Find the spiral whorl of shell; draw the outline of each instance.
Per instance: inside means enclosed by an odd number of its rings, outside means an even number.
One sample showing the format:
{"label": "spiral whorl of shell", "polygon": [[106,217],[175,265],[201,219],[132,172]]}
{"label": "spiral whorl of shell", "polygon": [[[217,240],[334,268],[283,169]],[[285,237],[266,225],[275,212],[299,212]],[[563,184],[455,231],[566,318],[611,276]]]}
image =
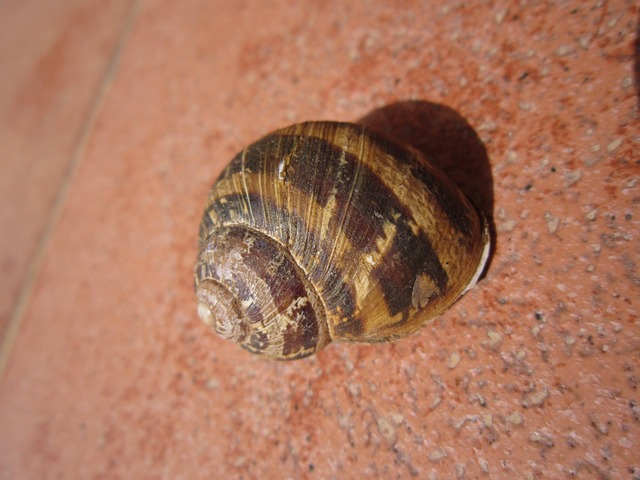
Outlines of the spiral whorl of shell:
{"label": "spiral whorl of shell", "polygon": [[221,227],[206,243],[198,258],[196,276],[196,293],[198,297],[198,312],[202,320],[222,336],[239,343],[250,351],[274,358],[297,358],[309,355],[326,344],[329,340],[323,307],[314,289],[306,280],[304,273],[296,264],[284,247],[263,234],[245,226]]}

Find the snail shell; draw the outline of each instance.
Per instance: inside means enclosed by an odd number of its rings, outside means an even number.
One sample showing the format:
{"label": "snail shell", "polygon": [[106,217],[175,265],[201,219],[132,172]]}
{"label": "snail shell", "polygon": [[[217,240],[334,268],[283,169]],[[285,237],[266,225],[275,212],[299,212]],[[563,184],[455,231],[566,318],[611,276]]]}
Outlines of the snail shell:
{"label": "snail shell", "polygon": [[368,342],[390,341],[414,332],[453,304],[464,292],[474,286],[485,265],[489,250],[488,224],[464,195],[417,151],[395,143],[361,125],[332,122],[308,122],[287,127],[267,135],[236,155],[212,187],[200,227],[200,249],[194,271],[199,317],[222,336],[239,343],[249,351],[278,359],[295,359],[313,354],[331,341]]}

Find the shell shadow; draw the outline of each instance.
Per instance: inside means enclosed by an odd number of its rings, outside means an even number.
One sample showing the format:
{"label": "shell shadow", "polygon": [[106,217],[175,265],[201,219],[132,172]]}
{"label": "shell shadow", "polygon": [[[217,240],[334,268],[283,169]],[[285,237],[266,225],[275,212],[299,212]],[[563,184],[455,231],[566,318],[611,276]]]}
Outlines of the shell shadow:
{"label": "shell shadow", "polygon": [[493,179],[488,156],[484,145],[470,124],[456,111],[444,105],[425,101],[401,101],[373,110],[356,122],[365,125],[415,148],[420,151],[434,164],[439,168],[468,196],[489,222],[492,245],[489,264],[496,244],[496,235],[493,217],[494,204]]}

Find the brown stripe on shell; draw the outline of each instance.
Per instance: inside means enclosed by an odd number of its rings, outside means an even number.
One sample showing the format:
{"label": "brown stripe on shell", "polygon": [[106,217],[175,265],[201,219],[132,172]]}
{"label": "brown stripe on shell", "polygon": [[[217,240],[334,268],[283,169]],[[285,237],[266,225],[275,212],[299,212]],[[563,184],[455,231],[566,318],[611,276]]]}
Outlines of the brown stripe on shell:
{"label": "brown stripe on shell", "polygon": [[210,216],[208,211],[205,211],[202,217],[199,229],[199,243],[202,247],[204,241],[208,235],[208,233],[214,228],[214,224]]}
{"label": "brown stripe on shell", "polygon": [[456,188],[443,188],[442,183],[451,183],[447,178],[432,169],[429,164],[424,161],[421,156],[375,131],[369,130],[369,137],[380,149],[400,162],[409,166],[414,177],[426,186],[441,211],[445,213],[451,224],[465,239],[472,236],[471,225],[468,219],[468,209],[453,193]]}
{"label": "brown stripe on shell", "polygon": [[445,215],[449,223],[459,234],[460,240],[477,235],[473,228],[477,221],[472,221],[475,216],[475,209],[444,174],[432,165],[416,150],[394,142],[378,132],[356,124],[334,122],[309,122],[297,124],[282,130],[289,134],[310,135],[334,141],[332,130],[342,132],[339,142],[348,153],[358,156],[363,154],[362,149],[353,142],[342,142],[344,138],[355,136],[366,137],[367,150],[365,156],[374,168],[378,165],[394,165],[394,172],[376,170],[385,184],[396,187],[398,179],[407,177],[417,183],[413,185],[413,193],[419,193],[422,186],[429,196],[427,201],[414,197],[403,198],[411,212],[421,205],[436,205],[432,213]]}
{"label": "brown stripe on shell", "polygon": [[[319,137],[340,146],[347,153],[363,158],[370,167],[382,180],[383,184],[390,186],[397,194],[417,222],[411,226],[415,229],[420,228],[426,232],[439,232],[431,238],[435,251],[440,252],[449,250],[449,244],[453,241],[468,250],[480,246],[481,228],[475,208],[439,170],[431,165],[421,154],[413,149],[394,144],[381,135],[362,126],[347,123],[329,122],[308,122],[290,126],[276,133],[281,134]],[[472,255],[472,262],[477,255]]]}

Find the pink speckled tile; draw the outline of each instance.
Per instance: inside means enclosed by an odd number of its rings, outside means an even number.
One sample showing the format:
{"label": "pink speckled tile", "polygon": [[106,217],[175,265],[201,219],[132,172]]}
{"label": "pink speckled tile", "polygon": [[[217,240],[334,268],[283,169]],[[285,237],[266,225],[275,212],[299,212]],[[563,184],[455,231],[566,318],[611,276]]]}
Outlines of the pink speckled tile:
{"label": "pink speckled tile", "polygon": [[5,331],[8,320],[46,227],[56,197],[72,163],[72,157],[94,102],[98,89],[105,74],[131,0],[101,1],[70,0],[53,2],[38,0],[8,0],[0,3],[0,125],[0,157],[3,173],[0,178],[0,270],[2,277],[0,288],[0,339]]}
{"label": "pink speckled tile", "polygon": [[[640,325],[638,316],[640,167],[636,153],[640,144],[634,47],[639,11],[635,2],[489,3],[404,1],[396,6],[365,2],[176,2],[144,0],[117,75],[91,135],[0,386],[0,478],[527,478],[640,478]],[[421,111],[430,111],[444,122],[429,126],[433,144],[423,144],[494,218],[496,238],[492,261],[484,279],[444,315],[414,335],[391,344],[366,345],[334,344],[308,360],[280,364],[260,359],[213,335],[197,320],[191,277],[201,213],[209,185],[234,153],[260,135],[285,124],[304,119],[373,120],[380,127],[397,131],[404,100],[428,101],[406,125],[406,137],[414,138]],[[455,163],[480,167],[461,173]]]}

